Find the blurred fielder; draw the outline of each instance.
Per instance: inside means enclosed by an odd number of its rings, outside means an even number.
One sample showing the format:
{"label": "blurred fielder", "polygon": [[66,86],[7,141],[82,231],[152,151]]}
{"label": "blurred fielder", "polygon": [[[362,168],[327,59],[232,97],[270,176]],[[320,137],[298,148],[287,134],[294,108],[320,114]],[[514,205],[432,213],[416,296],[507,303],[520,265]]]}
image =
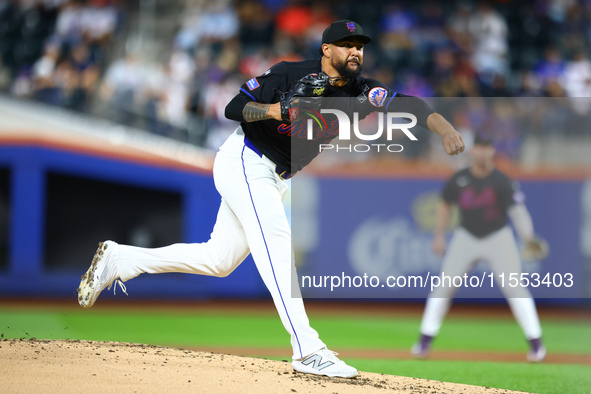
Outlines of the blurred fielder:
{"label": "blurred fielder", "polygon": [[[215,185],[222,198],[216,222],[210,240],[204,243],[176,244],[161,248],[149,249],[123,245],[108,240],[101,244],[80,284],[78,300],[82,307],[91,307],[102,290],[117,280],[116,285],[145,273],[179,272],[222,277],[229,275],[251,252],[260,275],[271,295],[284,327],[290,335],[293,352],[293,368],[299,372],[347,378],[357,376],[357,370],[337,358],[319,338],[318,334],[310,325],[301,297],[291,296],[299,291],[293,258],[290,229],[282,202],[288,189],[285,182],[317,156],[319,144],[332,141],[336,134],[327,133],[314,140],[292,138],[291,121],[297,120],[301,102],[318,103],[314,98],[327,97],[349,98],[350,110],[365,116],[372,112],[386,112],[408,104],[404,109],[416,116],[417,123],[441,135],[443,148],[452,156],[464,150],[463,138],[441,115],[434,113],[423,100],[395,93],[379,81],[361,77],[364,45],[371,40],[357,23],[350,21],[339,21],[330,25],[323,33],[319,59],[297,62],[280,62],[261,75],[246,82],[226,108],[226,116],[241,124],[221,147],[215,158],[213,173]],[[300,144],[297,151],[292,151],[292,141]]]}
{"label": "blurred fielder", "polygon": [[[487,262],[497,277],[502,272],[507,279],[511,273],[520,275],[521,271],[521,262],[515,239],[506,219],[509,216],[518,234],[526,246],[524,251],[542,259],[547,252],[546,242],[534,236],[532,219],[524,203],[524,197],[517,187],[505,174],[495,168],[494,161],[495,149],[491,140],[477,136],[470,152],[472,163],[468,168],[459,171],[450,178],[444,188],[441,202],[437,211],[434,240],[432,245],[434,253],[441,256],[446,252],[442,265],[442,272],[451,277],[462,276],[471,270],[478,261],[483,260]],[[542,342],[542,331],[534,302],[528,289],[521,287],[511,287],[506,284],[501,289],[508,302],[512,312],[530,344],[530,350],[526,358],[533,362],[540,362],[545,358],[546,349]],[[448,311],[457,288],[452,286],[436,288],[429,296],[424,312],[420,329],[421,336],[418,342],[412,347],[411,352],[415,357],[424,358],[428,356],[433,338],[438,334],[445,316]],[[450,220],[452,204],[457,204],[460,210],[461,220],[446,251],[445,230]]]}

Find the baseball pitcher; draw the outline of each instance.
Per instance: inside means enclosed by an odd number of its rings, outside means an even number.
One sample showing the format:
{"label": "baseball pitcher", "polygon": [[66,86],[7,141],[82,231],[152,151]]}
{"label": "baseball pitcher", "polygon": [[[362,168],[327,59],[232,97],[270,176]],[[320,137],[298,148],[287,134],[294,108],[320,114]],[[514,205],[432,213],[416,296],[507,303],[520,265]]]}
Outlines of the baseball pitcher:
{"label": "baseball pitcher", "polygon": [[[271,295],[283,325],[290,335],[293,352],[293,368],[299,372],[349,378],[357,375],[357,370],[336,357],[335,353],[329,350],[309,322],[302,299],[290,296],[295,269],[292,258],[291,233],[282,202],[287,190],[286,180],[310,162],[317,154],[318,141],[303,144],[292,156],[290,126],[302,115],[298,112],[302,105],[314,108],[320,97],[343,97],[358,98],[355,110],[362,112],[394,110],[403,95],[410,103],[405,110],[416,114],[418,123],[441,136],[443,147],[448,154],[453,155],[463,152],[464,144],[460,134],[440,115],[432,111],[422,100],[396,93],[380,82],[362,77],[363,47],[372,40],[357,23],[352,21],[338,21],[330,25],[323,33],[319,59],[297,62],[280,62],[261,75],[247,81],[226,108],[226,116],[241,124],[221,147],[215,158],[213,173],[215,185],[221,196],[221,204],[211,238],[205,243],[176,244],[161,248],[149,249],[123,245],[108,240],[101,244],[79,286],[78,299],[81,306],[87,308],[92,306],[103,289],[126,281],[144,273],[178,272],[223,277],[229,275],[248,255],[252,255],[258,270]],[[335,135],[324,137],[330,141]]]}

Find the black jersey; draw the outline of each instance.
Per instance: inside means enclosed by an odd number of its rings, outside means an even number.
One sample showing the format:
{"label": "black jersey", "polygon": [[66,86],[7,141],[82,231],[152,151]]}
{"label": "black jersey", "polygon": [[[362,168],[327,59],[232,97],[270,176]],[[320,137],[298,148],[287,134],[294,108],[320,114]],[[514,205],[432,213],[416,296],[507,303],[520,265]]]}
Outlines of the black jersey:
{"label": "black jersey", "polygon": [[519,190],[518,184],[497,169],[493,170],[489,175],[482,179],[474,177],[468,167],[458,172],[449,179],[445,186],[442,194],[444,201],[450,204],[457,204],[460,210],[461,218],[461,226],[475,236],[481,238],[486,236],[504,227],[507,223],[507,209],[513,204],[524,201],[523,195]]}
{"label": "black jersey", "polygon": [[[315,123],[314,138],[310,140],[307,136],[305,122],[296,122],[292,124],[272,119],[254,122],[245,122],[242,117],[242,109],[247,102],[252,101],[267,104],[278,103],[282,92],[287,92],[303,77],[309,74],[322,72],[321,59],[296,62],[280,62],[261,75],[251,79],[241,86],[240,93],[226,106],[226,116],[231,119],[240,121],[243,131],[252,144],[279,167],[292,173],[299,171],[311,161],[319,152],[319,145],[330,141],[338,135],[338,123],[335,116],[324,116],[322,129],[319,133]],[[418,124],[426,128],[426,118],[432,111],[422,100],[394,92],[380,82],[359,76],[340,88],[329,85],[324,95],[329,100],[337,101],[337,107],[347,113],[359,112],[359,119],[362,119],[372,112],[379,111],[385,112],[393,108],[392,101],[397,101],[401,104],[403,100],[392,100],[393,98],[408,97],[404,102],[404,108],[399,104],[395,110],[416,114]],[[341,108],[346,101],[348,108]],[[342,98],[354,98],[351,100],[340,100]]]}

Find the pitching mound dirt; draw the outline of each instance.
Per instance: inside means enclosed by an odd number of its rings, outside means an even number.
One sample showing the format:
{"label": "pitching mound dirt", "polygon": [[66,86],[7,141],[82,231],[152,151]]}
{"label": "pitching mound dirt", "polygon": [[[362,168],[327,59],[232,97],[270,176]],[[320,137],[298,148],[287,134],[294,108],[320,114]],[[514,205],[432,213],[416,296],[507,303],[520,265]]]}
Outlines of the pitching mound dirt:
{"label": "pitching mound dirt", "polygon": [[26,340],[0,340],[0,382],[4,393],[129,393],[196,392],[219,393],[383,393],[391,391],[410,393],[509,393],[512,391],[364,372],[354,379],[327,378],[294,373],[289,362],[285,362],[163,347],[112,342]]}

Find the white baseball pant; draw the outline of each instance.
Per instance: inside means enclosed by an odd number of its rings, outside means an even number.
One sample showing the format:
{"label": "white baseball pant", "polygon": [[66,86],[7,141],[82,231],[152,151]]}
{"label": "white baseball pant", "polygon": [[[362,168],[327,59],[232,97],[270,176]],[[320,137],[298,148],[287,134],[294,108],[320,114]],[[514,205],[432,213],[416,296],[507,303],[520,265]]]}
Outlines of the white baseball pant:
{"label": "white baseball pant", "polygon": [[118,247],[117,260],[121,280],[126,281],[144,273],[186,273],[224,277],[228,275],[251,253],[260,274],[271,295],[284,327],[290,333],[294,359],[302,358],[324,347],[317,333],[310,325],[301,296],[294,265],[291,232],[282,202],[287,192],[287,184],[275,173],[275,164],[264,156],[260,157],[244,144],[244,136],[240,126],[227,140],[216,155],[213,171],[215,185],[222,198],[216,222],[208,242],[193,244],[175,244],[160,248],[144,248],[122,245]]}
{"label": "white baseball pant", "polygon": [[[499,274],[505,273],[505,282],[511,273],[521,274],[521,265],[518,249],[512,232],[509,226],[505,227],[481,239],[474,236],[462,227],[456,229],[450,243],[442,264],[442,272],[451,277],[462,276],[473,268],[478,261],[482,260],[487,261],[497,280]],[[541,337],[542,332],[534,301],[528,289],[520,287],[511,287],[506,284],[501,289],[515,318],[523,331],[526,339],[536,339]],[[437,288],[430,294],[425,307],[420,330],[423,335],[436,336],[448,311],[457,288],[450,286]]]}

